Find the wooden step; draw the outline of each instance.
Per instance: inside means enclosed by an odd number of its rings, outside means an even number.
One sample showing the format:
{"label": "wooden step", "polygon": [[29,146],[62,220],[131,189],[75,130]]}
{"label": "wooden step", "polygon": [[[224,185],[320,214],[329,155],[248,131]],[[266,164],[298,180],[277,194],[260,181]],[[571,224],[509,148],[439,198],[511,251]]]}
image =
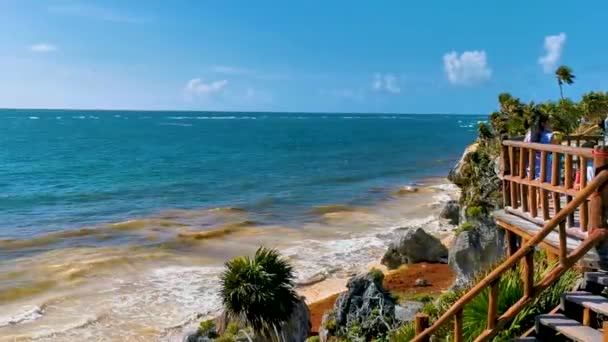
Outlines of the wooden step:
{"label": "wooden step", "polygon": [[[535,327],[538,336],[543,339],[542,333],[548,328],[549,328],[577,342],[604,342],[603,334],[599,331],[589,327],[585,326],[580,323],[561,314],[551,314],[547,315],[540,315],[536,317],[536,323]],[[544,330],[543,327],[547,327]]]}
{"label": "wooden step", "polygon": [[561,309],[566,312],[566,301],[577,304],[585,308],[587,308],[597,313],[604,315],[608,315],[608,299],[602,296],[593,294],[585,291],[578,291],[574,292],[569,292],[562,294],[561,305]]}
{"label": "wooden step", "polygon": [[535,337],[522,337],[511,340],[514,342],[541,342]]}
{"label": "wooden step", "polygon": [[585,276],[585,281],[587,282],[591,282],[596,283],[603,286],[608,286],[608,273],[604,272],[586,272],[584,276]]}

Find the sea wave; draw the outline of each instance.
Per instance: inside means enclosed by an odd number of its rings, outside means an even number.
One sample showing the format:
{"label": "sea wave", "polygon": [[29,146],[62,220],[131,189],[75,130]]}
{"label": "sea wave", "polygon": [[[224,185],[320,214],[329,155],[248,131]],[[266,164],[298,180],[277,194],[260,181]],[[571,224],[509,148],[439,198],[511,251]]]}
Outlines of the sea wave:
{"label": "sea wave", "polygon": [[43,317],[44,313],[43,309],[38,306],[24,306],[21,310],[11,314],[4,314],[0,313],[0,327],[20,324],[33,321]]}

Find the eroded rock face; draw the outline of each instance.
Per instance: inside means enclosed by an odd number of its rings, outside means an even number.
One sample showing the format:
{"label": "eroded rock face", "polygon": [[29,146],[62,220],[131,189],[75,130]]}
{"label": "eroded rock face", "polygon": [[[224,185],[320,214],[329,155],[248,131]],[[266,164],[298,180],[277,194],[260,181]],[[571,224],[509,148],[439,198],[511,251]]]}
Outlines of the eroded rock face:
{"label": "eroded rock face", "polygon": [[309,337],[311,329],[310,312],[304,300],[304,297],[301,297],[299,302],[295,306],[290,319],[282,325],[282,335],[285,337],[285,341],[304,342]]}
{"label": "eroded rock face", "polygon": [[458,225],[460,220],[459,221],[460,213],[460,206],[457,201],[453,200],[449,200],[451,201],[446,202],[441,211],[439,215],[440,217],[441,218],[449,220],[450,224],[454,225]]}
{"label": "eroded rock face", "polygon": [[455,239],[449,251],[449,266],[457,273],[456,286],[463,286],[470,282],[477,273],[493,265],[505,255],[504,242],[504,230],[497,226],[490,216],[473,223],[475,227],[470,230],[461,232]]}
{"label": "eroded rock face", "polygon": [[419,262],[447,262],[448,254],[447,248],[442,244],[440,240],[427,233],[421,228],[413,228],[404,231],[391,242],[388,249],[383,257],[381,262],[389,268],[394,269],[403,264],[409,264]]}
{"label": "eroded rock face", "polygon": [[471,168],[471,163],[470,163],[472,155],[477,152],[480,145],[476,143],[467,147],[464,152],[460,160],[450,172],[448,176],[449,180],[456,185],[460,186],[464,185],[468,182],[470,177],[472,173]]}
{"label": "eroded rock face", "polygon": [[395,301],[382,286],[382,277],[374,277],[372,273],[356,276],[350,279],[347,285],[348,290],[337,299],[333,311],[324,315],[319,336],[321,341],[327,341],[330,336],[344,336],[351,335],[356,332],[359,338],[363,341],[376,337],[385,335],[395,324]]}

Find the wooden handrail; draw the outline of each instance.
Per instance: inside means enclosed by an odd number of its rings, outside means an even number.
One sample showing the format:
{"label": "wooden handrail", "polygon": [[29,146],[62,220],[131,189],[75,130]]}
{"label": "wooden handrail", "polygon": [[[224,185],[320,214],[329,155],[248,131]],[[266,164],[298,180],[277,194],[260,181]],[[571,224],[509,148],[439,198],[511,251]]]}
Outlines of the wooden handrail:
{"label": "wooden handrail", "polygon": [[568,146],[559,145],[551,144],[529,143],[520,141],[506,140],[501,143],[505,146],[511,146],[521,148],[532,149],[538,151],[542,151],[560,153],[570,154],[586,158],[593,159],[593,148],[574,147]]}
{"label": "wooden handrail", "polygon": [[[511,269],[523,258],[532,254],[539,243],[584,202],[601,186],[608,181],[608,170],[602,170],[584,189],[580,190],[572,201],[545,224],[541,230],[518,250],[504,261],[458,300],[440,317],[428,328],[414,338],[411,342],[421,342],[435,332],[443,325],[460,313],[469,302],[486,288],[498,281],[503,274]],[[550,285],[557,278],[553,278],[549,284],[545,281],[529,290],[525,296],[500,317],[493,328],[487,330],[475,340],[477,341],[486,341],[502,328],[506,322],[516,314],[538,294],[538,290],[543,289]],[[572,266],[568,264],[577,262],[583,255],[606,235],[604,230],[599,229],[592,232],[589,236],[567,259],[566,264],[561,264],[552,271],[551,275],[560,275]],[[533,144],[526,144],[508,145],[509,146],[529,147]],[[534,144],[543,147],[551,145]],[[507,140],[503,143],[507,145]]]}

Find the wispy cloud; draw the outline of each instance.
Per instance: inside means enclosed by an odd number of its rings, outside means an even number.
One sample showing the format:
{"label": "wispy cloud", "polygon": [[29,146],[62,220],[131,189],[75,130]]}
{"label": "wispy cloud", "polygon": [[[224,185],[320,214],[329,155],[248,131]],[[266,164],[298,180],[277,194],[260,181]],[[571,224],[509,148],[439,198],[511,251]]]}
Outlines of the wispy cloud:
{"label": "wispy cloud", "polygon": [[552,72],[561,56],[566,40],[566,33],[560,33],[556,35],[546,36],[544,40],[544,45],[545,55],[540,57],[537,62],[542,66],[545,73],[550,73]]}
{"label": "wispy cloud", "polygon": [[244,68],[232,66],[221,65],[211,66],[210,70],[215,73],[230,75],[251,75],[256,73],[256,71],[251,69]]}
{"label": "wispy cloud", "polygon": [[285,74],[286,73],[268,72],[262,71],[250,68],[236,66],[224,65],[214,65],[216,66],[211,66],[208,70],[213,73],[220,75],[239,76],[251,78],[261,80],[284,80],[289,78],[289,75]]}
{"label": "wispy cloud", "polygon": [[139,24],[148,22],[152,20],[152,18],[148,16],[133,15],[119,11],[115,9],[105,7],[101,7],[89,4],[69,4],[71,5],[53,6],[48,8],[49,12],[58,14],[75,16],[111,22],[127,24]]}
{"label": "wispy cloud", "polygon": [[491,79],[492,71],[488,65],[486,52],[482,50],[480,51],[466,51],[459,55],[456,51],[454,51],[447,53],[443,56],[444,68],[450,83],[457,85],[472,85]]}
{"label": "wispy cloud", "polygon": [[38,43],[30,46],[29,49],[31,52],[40,53],[46,53],[53,52],[57,50],[57,46],[54,45],[49,43]]}
{"label": "wispy cloud", "polygon": [[207,98],[215,94],[222,92],[228,84],[228,80],[219,80],[205,83],[199,78],[194,78],[187,82],[186,86],[184,88],[184,93],[189,99],[193,99],[198,97],[203,98]]}
{"label": "wispy cloud", "polygon": [[385,74],[376,73],[374,74],[371,86],[372,90],[379,92],[387,92],[393,94],[397,94],[401,92],[401,89],[398,83],[398,78],[394,75],[389,73]]}

